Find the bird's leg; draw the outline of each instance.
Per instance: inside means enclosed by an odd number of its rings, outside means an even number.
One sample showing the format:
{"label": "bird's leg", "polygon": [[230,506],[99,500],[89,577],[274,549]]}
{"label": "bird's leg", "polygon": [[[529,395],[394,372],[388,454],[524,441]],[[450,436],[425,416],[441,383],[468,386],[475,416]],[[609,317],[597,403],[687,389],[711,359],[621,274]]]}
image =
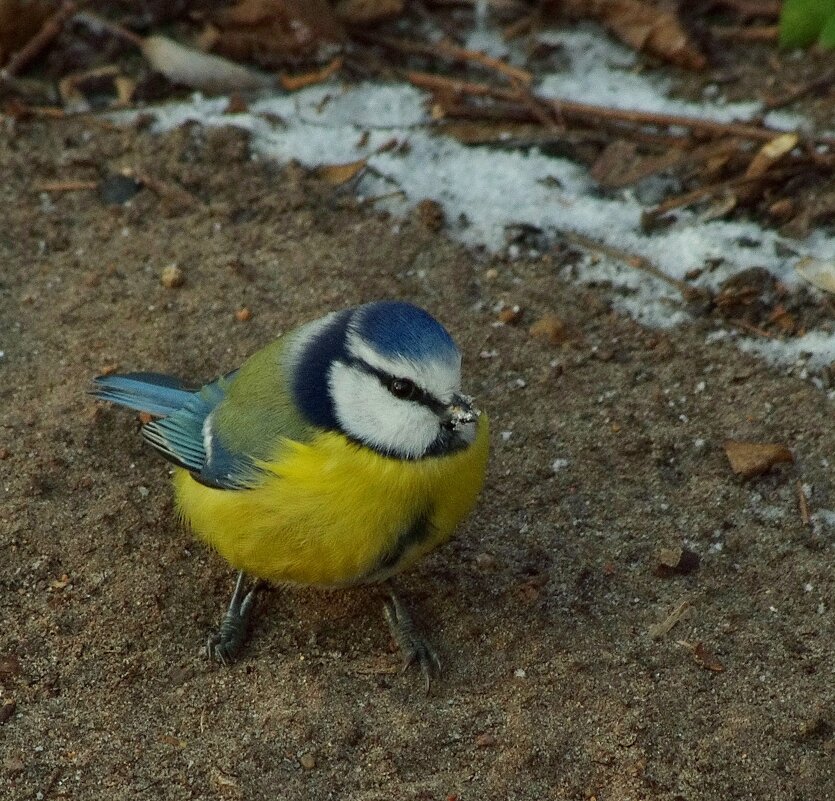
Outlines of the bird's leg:
{"label": "bird's leg", "polygon": [[389,597],[384,604],[384,615],[390,629],[392,636],[403,654],[403,672],[413,663],[417,661],[425,680],[426,693],[429,693],[432,678],[438,676],[441,671],[441,662],[436,652],[427,639],[420,633],[408,611],[393,588],[389,585]]}
{"label": "bird's leg", "polygon": [[247,634],[249,619],[258,592],[263,586],[263,582],[257,581],[244,596],[244,586],[245,576],[244,572],[240,571],[237,579],[235,588],[227,611],[218,631],[209,637],[207,645],[208,657],[216,659],[226,666],[233,661],[241,649]]}

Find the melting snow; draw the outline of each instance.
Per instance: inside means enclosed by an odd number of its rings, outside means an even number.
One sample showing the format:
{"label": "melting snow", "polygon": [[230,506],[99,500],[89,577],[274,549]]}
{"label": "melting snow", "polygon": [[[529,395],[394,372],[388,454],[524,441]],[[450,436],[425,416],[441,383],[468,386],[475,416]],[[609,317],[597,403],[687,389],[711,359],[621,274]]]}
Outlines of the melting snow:
{"label": "melting snow", "polygon": [[[228,99],[195,97],[189,102],[152,108],[156,131],[166,131],[192,119],[208,126],[236,125],[251,132],[253,149],[258,157],[284,162],[294,159],[309,166],[367,159],[369,167],[356,188],[365,197],[379,197],[400,189],[403,195],[378,201],[378,206],[403,215],[419,201],[429,197],[443,204],[451,235],[466,245],[497,252],[509,247],[505,229],[514,225],[533,226],[552,239],[572,231],[646,258],[673,278],[683,278],[688,271],[710,265],[695,282],[714,289],[734,273],[753,266],[764,267],[790,287],[799,283],[793,266],[802,255],[831,260],[835,254],[835,239],[819,233],[800,243],[748,222],[704,221],[694,211],[678,210],[673,225],[646,235],[640,228],[642,205],[630,189],[603,196],[584,167],[534,149],[504,150],[491,146],[468,146],[436,133],[427,109],[428,95],[409,85],[367,84],[347,87],[335,83],[312,87],[297,93],[263,97],[242,114],[225,115]],[[568,67],[542,78],[536,90],[547,97],[727,121],[751,119],[762,109],[757,102],[725,104],[714,90],[701,104],[671,98],[669,81],[647,72],[635,72],[635,54],[616,44],[595,29],[579,28],[541,34],[546,42],[560,47]],[[647,326],[668,327],[683,323],[688,316],[674,287],[611,259],[589,256],[563,273],[567,278],[580,281],[607,281],[620,290],[615,303]],[[815,330],[802,337],[780,341],[732,336],[742,348],[784,365],[806,364],[813,370],[835,361],[835,335]],[[475,32],[480,46],[495,54],[507,48],[497,35],[483,28]],[[765,118],[774,128],[803,128],[803,121],[782,112]],[[394,138],[409,146],[377,152]],[[132,112],[115,115],[124,120],[136,115]]]}

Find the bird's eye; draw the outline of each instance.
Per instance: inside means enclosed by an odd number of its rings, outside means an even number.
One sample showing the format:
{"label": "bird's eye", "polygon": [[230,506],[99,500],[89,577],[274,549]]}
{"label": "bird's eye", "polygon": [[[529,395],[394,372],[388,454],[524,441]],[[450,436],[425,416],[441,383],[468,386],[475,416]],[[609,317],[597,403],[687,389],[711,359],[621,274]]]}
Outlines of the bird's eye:
{"label": "bird's eye", "polygon": [[400,378],[395,378],[390,380],[387,386],[390,392],[396,397],[400,399],[410,400],[416,397],[418,390],[416,385],[411,380]]}

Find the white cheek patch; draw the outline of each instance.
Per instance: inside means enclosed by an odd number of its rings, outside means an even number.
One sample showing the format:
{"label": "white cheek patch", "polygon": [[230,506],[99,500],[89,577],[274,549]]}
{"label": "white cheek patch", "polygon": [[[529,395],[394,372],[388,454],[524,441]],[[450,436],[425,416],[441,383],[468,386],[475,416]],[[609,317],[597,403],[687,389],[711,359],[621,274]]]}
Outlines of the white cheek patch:
{"label": "white cheek patch", "polygon": [[408,458],[418,458],[429,448],[439,433],[439,420],[431,410],[421,404],[395,398],[380,382],[377,377],[362,370],[339,362],[334,362],[330,368],[329,385],[336,416],[342,429],[351,436],[377,449]]}
{"label": "white cheek patch", "polygon": [[371,347],[355,332],[350,332],[347,341],[347,349],[350,355],[378,370],[397,378],[407,378],[442,402],[448,403],[454,393],[460,391],[461,371],[461,359],[460,354],[448,360],[415,361],[401,357],[389,357],[380,354]]}

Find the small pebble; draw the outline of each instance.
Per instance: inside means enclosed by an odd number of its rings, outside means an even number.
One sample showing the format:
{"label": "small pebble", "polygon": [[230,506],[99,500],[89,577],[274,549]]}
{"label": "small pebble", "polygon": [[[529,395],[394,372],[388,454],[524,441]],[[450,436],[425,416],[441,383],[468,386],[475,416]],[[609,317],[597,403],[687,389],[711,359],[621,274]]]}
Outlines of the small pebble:
{"label": "small pebble", "polygon": [[163,286],[169,289],[180,287],[185,283],[185,277],[183,271],[175,263],[164,268],[161,275],[161,282]]}
{"label": "small pebble", "polygon": [[515,325],[521,320],[524,310],[518,305],[514,305],[512,306],[505,306],[498,312],[498,321],[505,325]]}
{"label": "small pebble", "polygon": [[237,321],[241,322],[245,322],[249,321],[252,317],[252,311],[245,307],[243,307],[235,311],[235,317]]}
{"label": "small pebble", "polygon": [[493,735],[489,733],[482,733],[476,737],[475,743],[478,748],[486,748],[494,746],[497,744],[497,738]]}
{"label": "small pebble", "polygon": [[438,231],[444,226],[445,220],[444,212],[442,206],[437,202],[428,198],[419,202],[416,208],[416,211],[419,222],[426,228],[431,231]]}
{"label": "small pebble", "polygon": [[300,756],[299,760],[302,767],[306,770],[313,770],[316,766],[316,761],[312,754],[306,753]]}

